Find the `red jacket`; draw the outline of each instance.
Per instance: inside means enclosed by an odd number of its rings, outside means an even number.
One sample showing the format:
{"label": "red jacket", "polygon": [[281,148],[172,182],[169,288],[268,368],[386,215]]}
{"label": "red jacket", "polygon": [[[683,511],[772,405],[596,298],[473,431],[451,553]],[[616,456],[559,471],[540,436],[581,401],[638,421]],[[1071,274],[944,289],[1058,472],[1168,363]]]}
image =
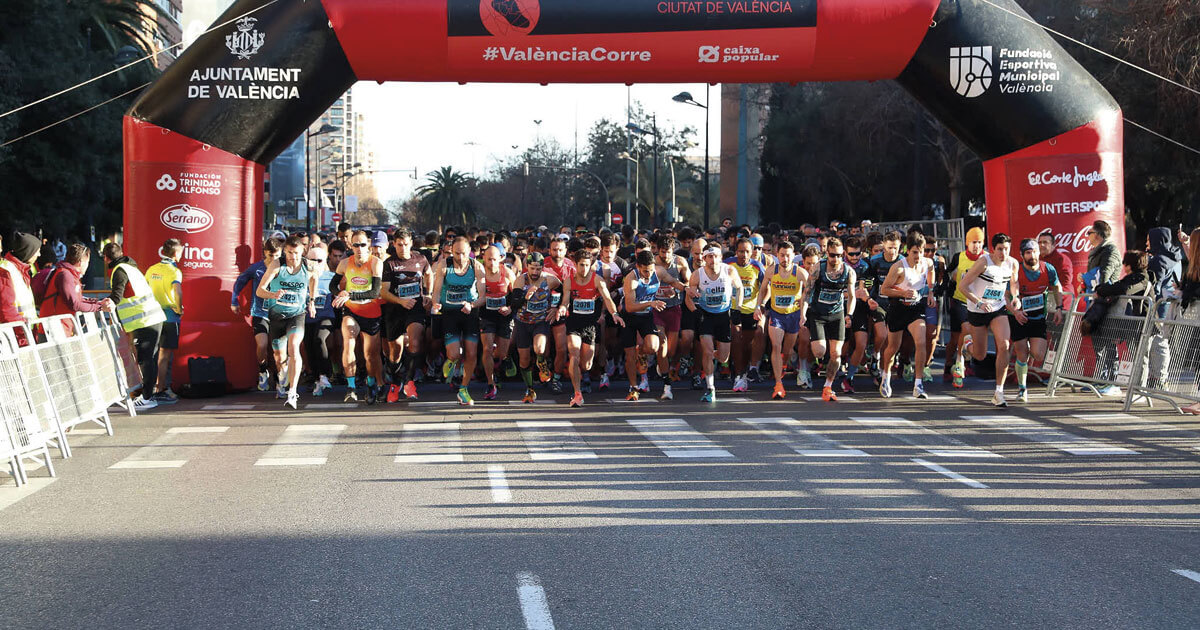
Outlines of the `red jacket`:
{"label": "red jacket", "polygon": [[1064,297],[1064,307],[1070,309],[1072,305],[1072,296],[1077,293],[1076,280],[1071,260],[1060,251],[1056,250],[1050,254],[1042,257],[1042,260],[1054,267],[1064,292],[1069,295]]}
{"label": "red jacket", "polygon": [[[15,305],[16,296],[11,277],[8,273],[0,272],[0,322],[7,323],[24,321]],[[10,253],[3,256],[20,270],[26,286],[31,286],[30,265],[18,260]]]}
{"label": "red jacket", "polygon": [[39,311],[39,317],[48,317],[54,315],[73,314],[77,312],[93,312],[102,310],[101,300],[86,298],[82,294],[81,271],[73,265],[64,261],[58,264],[57,268],[52,272]]}

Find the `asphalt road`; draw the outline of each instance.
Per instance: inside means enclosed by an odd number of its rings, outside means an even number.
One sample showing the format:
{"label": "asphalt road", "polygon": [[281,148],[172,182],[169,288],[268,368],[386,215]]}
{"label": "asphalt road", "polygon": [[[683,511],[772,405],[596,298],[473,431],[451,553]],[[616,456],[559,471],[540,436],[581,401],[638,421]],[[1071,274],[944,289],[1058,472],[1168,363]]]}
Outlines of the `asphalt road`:
{"label": "asphalt road", "polygon": [[75,458],[57,461],[56,480],[37,470],[27,491],[0,475],[0,628],[1197,628],[1200,621],[1200,421],[1140,410],[1126,417],[1115,400],[1068,394],[999,410],[985,404],[991,390],[978,389],[922,402],[863,394],[837,404],[795,399],[771,403],[763,387],[709,407],[685,389],[674,403],[609,403],[592,393],[588,406],[485,404],[460,409],[441,391],[426,391],[423,404],[343,409],[331,398],[295,413],[262,393],[180,404],[133,418],[115,416],[116,435],[74,434]]}

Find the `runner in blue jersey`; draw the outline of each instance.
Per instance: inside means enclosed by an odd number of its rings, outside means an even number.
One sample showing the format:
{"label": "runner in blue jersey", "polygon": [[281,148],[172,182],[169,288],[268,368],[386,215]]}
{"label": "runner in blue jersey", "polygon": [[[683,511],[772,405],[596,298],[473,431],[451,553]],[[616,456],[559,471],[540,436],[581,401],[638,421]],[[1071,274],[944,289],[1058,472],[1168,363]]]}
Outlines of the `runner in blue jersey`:
{"label": "runner in blue jersey", "polygon": [[[270,390],[270,357],[269,336],[267,326],[267,312],[263,300],[252,290],[250,310],[252,331],[255,339],[259,370],[257,389],[264,392]],[[247,285],[257,288],[268,265],[279,258],[283,240],[276,238],[270,238],[263,243],[263,260],[252,264],[237,277],[233,288],[231,302],[231,309],[234,315],[241,315],[239,296]]]}
{"label": "runner in blue jersey", "polygon": [[316,310],[313,297],[316,293],[317,274],[310,270],[304,254],[305,246],[299,237],[293,236],[286,241],[283,248],[283,261],[275,260],[267,268],[256,290],[256,295],[265,301],[268,314],[268,332],[275,355],[275,360],[279,370],[279,396],[286,399],[285,404],[293,409],[298,408],[298,386],[302,367],[301,348],[305,330],[305,313],[315,317]]}

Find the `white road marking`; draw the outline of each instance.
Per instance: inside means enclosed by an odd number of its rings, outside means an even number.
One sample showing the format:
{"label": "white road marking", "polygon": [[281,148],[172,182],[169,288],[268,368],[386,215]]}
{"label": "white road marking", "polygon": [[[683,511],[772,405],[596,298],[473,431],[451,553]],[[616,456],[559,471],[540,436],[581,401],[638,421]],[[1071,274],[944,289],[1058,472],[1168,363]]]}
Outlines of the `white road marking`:
{"label": "white road marking", "polygon": [[[609,404],[640,404],[655,403],[660,402],[655,398],[649,397],[644,399],[632,400],[628,400],[621,398],[617,398],[605,399],[605,402]],[[650,396],[648,393],[646,396]]]}
{"label": "white road marking", "polygon": [[257,405],[251,404],[212,404],[203,406],[201,410],[212,411],[247,411],[255,409]]}
{"label": "white road marking", "polygon": [[809,457],[871,457],[868,453],[858,449],[848,448],[836,441],[804,427],[802,423],[792,418],[764,418],[744,417],[737,420],[754,427],[801,455]]}
{"label": "white road marking", "polygon": [[744,403],[753,402],[752,399],[745,397],[718,397],[717,403]]}
{"label": "white road marking", "polygon": [[394,463],[417,464],[448,463],[459,463],[464,461],[459,423],[410,423],[403,426],[404,435],[400,444],[400,448],[394,459]]}
{"label": "white road marking", "polygon": [[531,403],[526,403],[520,400],[516,400],[508,401],[508,405],[522,405],[526,404],[547,405],[551,405],[556,404],[556,401],[551,399],[539,399]]}
{"label": "white road marking", "polygon": [[668,457],[675,458],[733,458],[732,454],[716,445],[705,436],[693,428],[682,418],[644,419],[625,419],[631,425],[656,446]]}
{"label": "white road marking", "polygon": [[[111,469],[169,469],[182,467],[205,446],[209,445],[221,435],[229,430],[229,426],[214,426],[210,427],[176,427],[168,428],[165,433],[149,444],[140,448],[130,455],[109,467]],[[186,442],[180,445],[181,440]]]}
{"label": "white road marking", "polygon": [[1176,574],[1199,583],[1200,583],[1200,572],[1184,569],[1176,569],[1171,571]]}
{"label": "white road marking", "polygon": [[[3,486],[0,486],[0,511],[37,492],[58,480],[58,477],[29,477],[28,483],[18,488],[10,484],[13,482],[6,476],[0,478],[5,480]],[[3,470],[10,470],[6,468]]]}
{"label": "white road marking", "polygon": [[516,421],[517,425],[529,451],[532,460],[537,461],[576,459],[594,459],[598,457],[578,433],[570,421]]}
{"label": "white road marking", "polygon": [[[858,399],[849,397],[842,397],[838,399],[837,403],[858,403],[863,401]],[[822,397],[818,396],[809,396],[807,397],[801,397],[802,400],[810,402],[824,402]]]}
{"label": "white road marking", "polygon": [[357,409],[360,405],[357,403],[312,403],[305,405],[305,409],[310,410],[342,410]]}
{"label": "white road marking", "polygon": [[512,501],[512,494],[507,480],[505,474],[505,468],[501,465],[488,465],[488,473],[492,497],[494,503],[508,503]]}
{"label": "white road marking", "polygon": [[554,630],[554,625],[546,595],[537,576],[528,572],[522,572],[517,575],[518,583],[517,589],[525,624],[527,630]]}
{"label": "white road marking", "polygon": [[324,465],[327,461],[327,455],[332,449],[338,437],[348,426],[344,424],[331,424],[329,425],[289,425],[280,437],[254,465],[259,466],[305,466]]}
{"label": "white road marking", "polygon": [[990,487],[980,482],[971,479],[937,464],[918,458],[913,458],[912,461],[954,480],[973,488],[982,489],[986,489]]}
{"label": "white road marking", "polygon": [[74,428],[66,432],[69,440],[73,436],[94,436],[107,435],[107,431],[104,429],[84,429]]}
{"label": "white road marking", "polygon": [[1003,458],[999,454],[980,448],[970,446],[956,439],[943,435],[904,418],[894,417],[853,416],[849,419],[864,425],[871,426],[890,427],[888,435],[937,457],[990,458]]}
{"label": "white road marking", "polygon": [[1110,425],[1104,428],[1115,431],[1121,430],[1153,432],[1148,437],[1163,441],[1165,446],[1180,448],[1189,448],[1200,452],[1200,433],[1164,423],[1154,421],[1125,413],[1094,413],[1090,414],[1072,414],[1081,421]]}
{"label": "white road marking", "polygon": [[963,416],[965,420],[989,425],[1027,440],[1048,445],[1058,450],[1075,455],[1135,455],[1139,452],[1127,448],[1108,445],[1038,423],[1032,420],[1010,415],[996,415],[994,416]]}

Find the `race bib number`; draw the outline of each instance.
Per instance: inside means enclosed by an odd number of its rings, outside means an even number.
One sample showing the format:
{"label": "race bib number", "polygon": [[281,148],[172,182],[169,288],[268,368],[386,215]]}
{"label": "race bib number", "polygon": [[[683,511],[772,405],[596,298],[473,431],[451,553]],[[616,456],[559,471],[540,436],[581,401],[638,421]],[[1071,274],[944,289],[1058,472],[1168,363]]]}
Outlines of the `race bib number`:
{"label": "race bib number", "polygon": [[748,300],[752,298],[752,288],[748,286],[743,286],[743,300]]}
{"label": "race bib number", "polygon": [[467,302],[467,291],[447,291],[446,296],[446,302],[454,304],[461,304]]}
{"label": "race bib number", "polygon": [[983,300],[991,302],[998,301],[1002,299],[1005,291],[1002,288],[990,287],[984,291],[982,298]]}
{"label": "race bib number", "polygon": [[550,296],[550,307],[557,307],[561,302],[562,297],[561,293],[552,293]]}
{"label": "race bib number", "polygon": [[415,298],[420,296],[420,283],[410,283],[408,284],[403,284],[398,286],[396,290],[396,295],[401,298]]}
{"label": "race bib number", "polygon": [[818,301],[824,304],[834,305],[840,303],[842,298],[842,292],[839,291],[823,290],[818,293]]}
{"label": "race bib number", "polygon": [[490,296],[486,298],[486,309],[490,310],[497,311],[507,305],[507,299],[505,296],[495,297]]}
{"label": "race bib number", "polygon": [[299,296],[298,292],[289,290],[281,290],[279,297],[277,299],[277,303],[284,304],[294,305],[299,303]]}
{"label": "race bib number", "polygon": [[793,306],[795,298],[794,296],[774,296],[774,304],[777,309],[788,309]]}
{"label": "race bib number", "polygon": [[1045,297],[1043,293],[1038,295],[1022,297],[1021,302],[1022,310],[1027,311],[1039,311],[1044,309],[1045,303]]}
{"label": "race bib number", "polygon": [[595,311],[595,299],[575,299],[572,303],[572,313],[580,315],[592,315]]}
{"label": "race bib number", "polygon": [[314,303],[316,309],[322,309],[325,307],[327,299],[327,295],[321,295],[315,298]]}
{"label": "race bib number", "polygon": [[541,313],[548,310],[548,300],[544,299],[540,300],[527,302],[526,310],[531,313]]}

